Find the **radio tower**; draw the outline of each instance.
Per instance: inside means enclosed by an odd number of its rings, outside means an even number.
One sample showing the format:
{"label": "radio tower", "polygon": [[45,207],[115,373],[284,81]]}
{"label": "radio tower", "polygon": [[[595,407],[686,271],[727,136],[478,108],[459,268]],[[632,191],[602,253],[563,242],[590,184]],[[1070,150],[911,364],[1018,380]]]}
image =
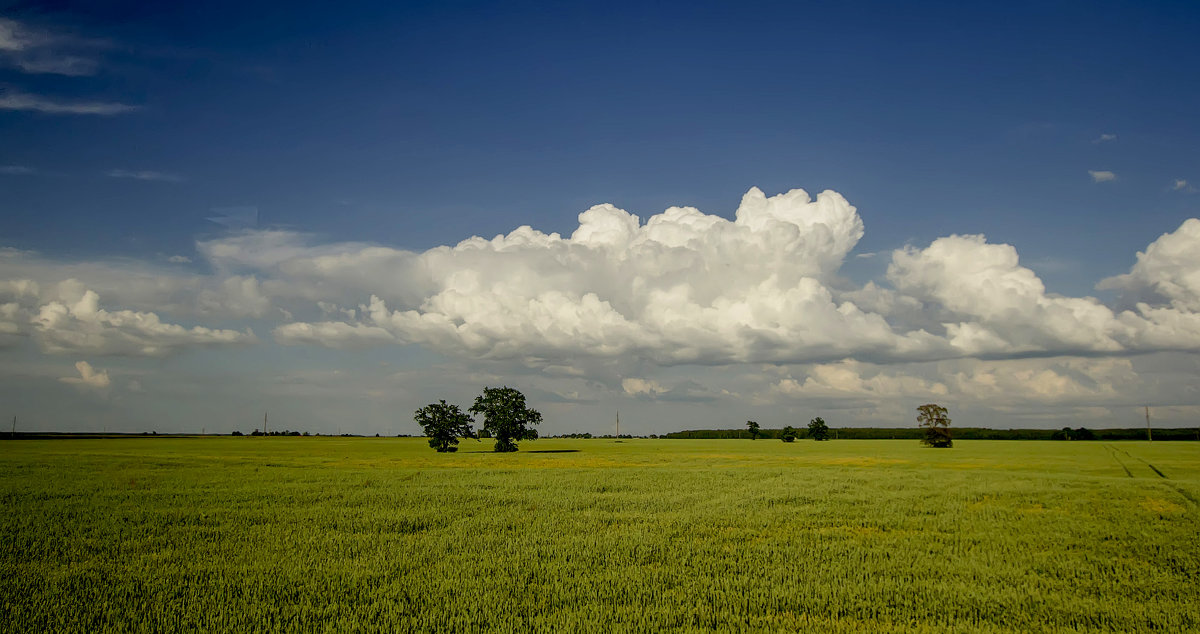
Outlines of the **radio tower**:
{"label": "radio tower", "polygon": [[1145,407],[1145,415],[1147,427],[1147,435],[1148,441],[1152,441],[1152,434],[1150,420],[1150,414],[1149,407],[1147,404]]}

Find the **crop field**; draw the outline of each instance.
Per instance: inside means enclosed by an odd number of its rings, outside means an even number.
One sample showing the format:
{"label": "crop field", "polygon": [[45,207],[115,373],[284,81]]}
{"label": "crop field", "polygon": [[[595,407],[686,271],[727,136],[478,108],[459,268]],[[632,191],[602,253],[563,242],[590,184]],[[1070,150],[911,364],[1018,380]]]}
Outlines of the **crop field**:
{"label": "crop field", "polygon": [[522,442],[519,454],[491,454],[489,442],[465,441],[456,454],[436,454],[421,439],[208,437],[0,442],[0,632],[181,631],[722,631],[917,632],[1200,631],[1200,443],[960,441],[950,450],[922,449],[916,441],[566,440]]}

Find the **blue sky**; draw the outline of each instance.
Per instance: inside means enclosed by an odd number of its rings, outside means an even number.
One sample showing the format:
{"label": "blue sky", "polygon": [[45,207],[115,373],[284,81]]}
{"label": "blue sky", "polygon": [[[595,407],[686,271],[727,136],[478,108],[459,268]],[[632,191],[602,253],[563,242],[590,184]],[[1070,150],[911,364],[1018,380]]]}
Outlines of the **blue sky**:
{"label": "blue sky", "polygon": [[[686,426],[704,411],[706,426],[738,424],[751,414],[779,426],[822,413],[833,423],[907,425],[913,402],[941,396],[981,424],[1058,426],[1061,420],[1122,424],[1133,404],[1152,398],[1179,424],[1195,421],[1197,259],[1183,221],[1198,216],[1200,77],[1200,7],[1188,2],[888,3],[404,3],[156,4],[0,3],[0,241],[10,323],[0,358],[9,401],[44,428],[194,427],[199,420],[239,421],[268,406],[291,411],[295,426],[329,432],[332,418],[352,418],[355,432],[411,432],[406,411],[441,397],[468,399],[486,382],[517,383],[552,411],[547,431],[601,430],[618,404],[649,433]],[[606,202],[646,220],[676,205],[731,222],[751,186],[771,197],[802,187],[812,197],[830,189],[857,211],[837,214],[834,247],[812,236],[791,244],[709,232],[696,237],[695,267],[677,306],[633,283],[668,280],[660,255],[648,256],[637,237],[623,254],[541,259],[546,253],[600,248],[598,241],[499,248],[488,256],[416,256],[476,236],[490,238],[525,225],[569,238],[590,206]],[[820,337],[739,286],[787,278],[806,272],[766,297],[820,282],[792,311],[811,310],[813,296],[878,317],[900,342],[847,345],[883,335],[825,312]],[[445,297],[502,290],[524,305],[496,324],[474,321],[501,308],[449,306]],[[628,324],[607,332],[586,305],[589,292]],[[675,334],[693,326],[710,347],[680,354]],[[412,311],[424,320],[367,317],[373,294],[395,313]],[[98,294],[99,322],[70,312],[89,289]],[[774,219],[790,223],[814,210],[795,200]],[[930,277],[991,261],[967,281]],[[1112,318],[1079,317],[1093,309],[1058,301],[1090,298]],[[65,326],[43,317],[56,301],[76,320]],[[461,327],[451,339],[430,330],[434,315]],[[151,315],[186,334],[136,329]],[[1038,392],[1028,382],[1046,386],[1045,398],[1014,405],[1011,396]],[[1043,312],[1062,309],[1083,322],[1063,327]],[[1172,235],[1139,270],[1134,262],[1166,233]],[[949,323],[995,338],[954,339]],[[993,293],[959,307],[961,288]],[[780,267],[765,271],[738,268],[758,258]],[[996,376],[1028,379],[989,392]],[[986,243],[934,241],[982,233]],[[279,386],[319,385],[330,397]],[[209,220],[231,214],[249,220],[230,226]],[[772,336],[788,354],[763,353]],[[906,247],[924,258],[901,267]],[[335,276],[322,257],[342,258]],[[577,334],[557,343],[554,328]]]}

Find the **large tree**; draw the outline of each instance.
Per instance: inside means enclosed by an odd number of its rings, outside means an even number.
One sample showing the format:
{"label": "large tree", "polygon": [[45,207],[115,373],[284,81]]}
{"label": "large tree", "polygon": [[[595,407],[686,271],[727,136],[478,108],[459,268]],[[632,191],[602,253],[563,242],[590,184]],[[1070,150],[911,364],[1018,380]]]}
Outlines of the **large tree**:
{"label": "large tree", "polygon": [[829,429],[822,417],[816,417],[809,422],[808,429],[808,433],[809,437],[817,441],[823,441],[828,440],[829,433]]}
{"label": "large tree", "polygon": [[952,439],[949,427],[951,422],[948,416],[947,408],[934,404],[925,404],[917,408],[918,413],[917,420],[920,427],[924,428],[924,435],[921,443],[931,447],[944,448],[952,447]]}
{"label": "large tree", "polygon": [[517,451],[517,440],[534,440],[538,438],[538,433],[534,427],[542,421],[541,413],[526,406],[525,397],[520,391],[506,386],[501,388],[485,387],[483,394],[477,397],[469,411],[483,418],[483,429],[496,439],[494,452],[510,452]]}
{"label": "large tree", "polygon": [[782,430],[781,439],[783,442],[788,443],[794,442],[797,436],[797,433],[794,427],[788,426],[784,426],[786,427]]}
{"label": "large tree", "polygon": [[414,419],[422,428],[425,435],[429,437],[429,446],[440,452],[456,452],[460,437],[469,437],[478,439],[472,428],[473,418],[461,411],[457,405],[447,404],[445,400],[440,400],[439,403],[430,404],[414,412]]}
{"label": "large tree", "polygon": [[760,425],[756,421],[747,421],[747,427],[753,441],[756,439],[760,433]]}

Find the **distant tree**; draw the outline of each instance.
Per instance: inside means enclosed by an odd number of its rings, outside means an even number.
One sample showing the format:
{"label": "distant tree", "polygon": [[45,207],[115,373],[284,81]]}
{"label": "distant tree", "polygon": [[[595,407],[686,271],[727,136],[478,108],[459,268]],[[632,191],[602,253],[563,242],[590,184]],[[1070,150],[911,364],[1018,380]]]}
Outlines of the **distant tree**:
{"label": "distant tree", "polygon": [[476,437],[471,425],[474,421],[469,415],[461,411],[457,405],[447,404],[445,400],[440,400],[439,403],[430,404],[414,412],[414,419],[422,428],[425,435],[429,437],[429,446],[440,452],[456,452],[460,437]]}
{"label": "distant tree", "polygon": [[234,430],[231,435],[234,436],[243,436],[243,433],[237,430]]}
{"label": "distant tree", "polygon": [[537,411],[527,407],[524,395],[516,389],[505,386],[501,388],[485,387],[483,394],[477,397],[469,411],[483,418],[483,430],[496,439],[494,452],[517,452],[517,440],[534,440],[538,438],[538,433],[534,427],[542,422],[542,415]]}
{"label": "distant tree", "polygon": [[747,421],[747,427],[751,436],[752,440],[755,440],[759,436],[760,432],[760,425],[755,421]]}
{"label": "distant tree", "polygon": [[917,408],[918,414],[917,418],[919,426],[924,428],[924,435],[922,439],[922,444],[932,447],[941,448],[951,448],[953,443],[949,428],[951,421],[948,416],[948,409],[935,404],[925,404]]}
{"label": "distant tree", "polygon": [[828,440],[829,434],[829,429],[825,421],[820,417],[816,417],[809,422],[808,429],[808,436],[817,441],[823,441]]}
{"label": "distant tree", "polygon": [[785,426],[782,432],[781,437],[781,441],[788,443],[794,442],[797,436],[797,432],[793,427],[789,426]]}
{"label": "distant tree", "polygon": [[1081,427],[1073,432],[1073,438],[1076,440],[1095,440],[1095,434],[1090,430],[1086,428]]}

